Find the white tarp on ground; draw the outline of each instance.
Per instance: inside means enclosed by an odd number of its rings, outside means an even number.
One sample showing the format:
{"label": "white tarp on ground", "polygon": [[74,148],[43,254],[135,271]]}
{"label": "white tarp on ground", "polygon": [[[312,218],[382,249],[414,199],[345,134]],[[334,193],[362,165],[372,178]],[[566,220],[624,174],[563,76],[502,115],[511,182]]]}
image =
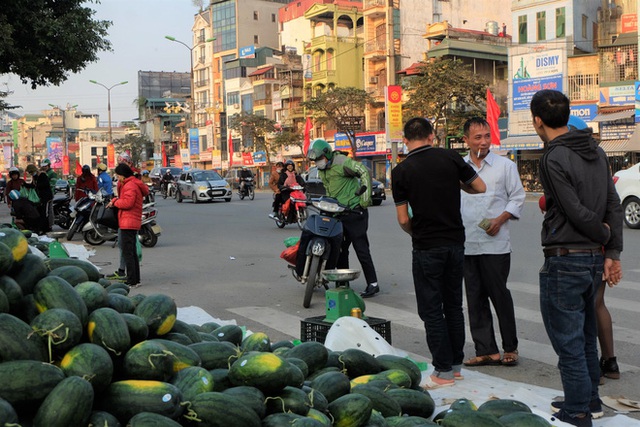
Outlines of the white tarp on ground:
{"label": "white tarp on ground", "polygon": [[[502,379],[471,370],[463,369],[464,380],[456,381],[455,386],[438,389],[430,392],[436,404],[436,413],[449,407],[452,402],[459,398],[465,398],[471,400],[478,406],[488,400],[495,398],[512,399],[520,401],[528,405],[533,412],[543,417],[557,427],[571,426],[570,425],[557,420],[550,415],[550,403],[563,394],[561,391]],[[188,307],[178,308],[178,319],[193,324],[201,324],[211,321],[221,324],[237,324],[235,320],[223,320],[215,318],[199,307]],[[593,427],[640,427],[640,421],[621,415],[610,417],[604,417],[593,421]],[[408,354],[415,360],[421,361],[425,358],[418,355]],[[430,374],[430,371],[423,371],[423,378]]]}

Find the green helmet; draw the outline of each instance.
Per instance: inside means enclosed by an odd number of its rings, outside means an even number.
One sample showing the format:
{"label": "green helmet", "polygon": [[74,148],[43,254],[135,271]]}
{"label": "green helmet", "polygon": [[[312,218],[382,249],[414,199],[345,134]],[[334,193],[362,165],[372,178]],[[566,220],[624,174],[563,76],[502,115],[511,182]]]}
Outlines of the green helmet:
{"label": "green helmet", "polygon": [[329,160],[331,160],[333,156],[333,151],[330,145],[323,139],[315,139],[311,144],[308,151],[307,155],[308,159],[314,161],[324,156]]}

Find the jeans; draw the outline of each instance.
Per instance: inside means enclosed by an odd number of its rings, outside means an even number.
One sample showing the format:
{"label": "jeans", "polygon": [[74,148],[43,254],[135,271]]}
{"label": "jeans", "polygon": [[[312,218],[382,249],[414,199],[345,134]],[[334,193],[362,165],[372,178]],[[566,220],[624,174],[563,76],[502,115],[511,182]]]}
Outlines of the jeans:
{"label": "jeans", "polygon": [[559,357],[558,366],[561,376],[565,398],[564,408],[569,415],[589,414],[589,401],[599,398],[598,391],[600,372],[597,351],[597,329],[595,311],[595,294],[602,280],[603,268],[603,255],[578,254],[546,258],[540,273],[540,302],[542,318],[552,346]]}
{"label": "jeans", "polygon": [[462,303],[463,295],[462,287],[464,256],[464,245],[438,247],[425,250],[413,250],[412,263],[412,269],[417,302],[418,313],[424,324],[426,333],[427,344],[432,356],[432,363],[437,372],[451,372],[454,365],[461,365],[464,357],[465,332]]}

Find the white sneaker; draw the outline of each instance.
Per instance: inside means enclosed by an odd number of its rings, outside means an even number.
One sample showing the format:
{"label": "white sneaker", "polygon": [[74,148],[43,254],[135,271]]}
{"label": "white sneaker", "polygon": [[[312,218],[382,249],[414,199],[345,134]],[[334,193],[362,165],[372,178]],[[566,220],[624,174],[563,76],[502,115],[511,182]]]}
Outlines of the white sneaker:
{"label": "white sneaker", "polygon": [[269,218],[273,219],[277,218],[276,217],[275,213],[270,213],[269,216]]}

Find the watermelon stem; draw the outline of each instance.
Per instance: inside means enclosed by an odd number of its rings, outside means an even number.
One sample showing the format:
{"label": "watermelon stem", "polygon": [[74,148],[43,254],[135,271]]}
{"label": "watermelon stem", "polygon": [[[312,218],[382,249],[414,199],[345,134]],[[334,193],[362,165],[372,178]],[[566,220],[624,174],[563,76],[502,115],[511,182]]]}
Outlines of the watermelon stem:
{"label": "watermelon stem", "polygon": [[60,339],[59,341],[55,341],[55,338],[59,338],[60,336],[54,333],[59,329],[64,326],[66,326],[62,323],[54,328],[50,330],[38,329],[34,329],[34,331],[28,335],[28,339],[33,333],[37,333],[41,336],[47,336],[47,343],[49,359],[49,363],[53,363],[53,352],[52,345],[58,345],[64,343],[69,337],[69,329],[67,326],[65,329],[65,333],[64,338]]}
{"label": "watermelon stem", "polygon": [[163,351],[163,354],[157,354],[159,353],[151,354],[148,357],[148,361],[150,365],[154,370],[156,367],[152,360],[151,361],[152,357],[167,357],[170,353],[170,355],[174,356],[173,354],[167,351]]}
{"label": "watermelon stem", "polygon": [[282,404],[282,412],[285,413],[287,413],[284,399],[281,398],[283,397],[277,396],[273,397],[267,397],[266,396],[265,403],[269,400],[280,400]]}
{"label": "watermelon stem", "polygon": [[183,402],[180,402],[181,407],[182,405],[187,406],[187,413],[182,415],[185,419],[198,422],[202,422],[202,420],[198,418],[198,414],[192,409],[191,408],[191,402],[187,401]]}
{"label": "watermelon stem", "polygon": [[116,349],[110,348],[102,339],[102,344],[104,347],[106,349],[112,352],[117,356],[119,356],[123,353],[115,350]]}

